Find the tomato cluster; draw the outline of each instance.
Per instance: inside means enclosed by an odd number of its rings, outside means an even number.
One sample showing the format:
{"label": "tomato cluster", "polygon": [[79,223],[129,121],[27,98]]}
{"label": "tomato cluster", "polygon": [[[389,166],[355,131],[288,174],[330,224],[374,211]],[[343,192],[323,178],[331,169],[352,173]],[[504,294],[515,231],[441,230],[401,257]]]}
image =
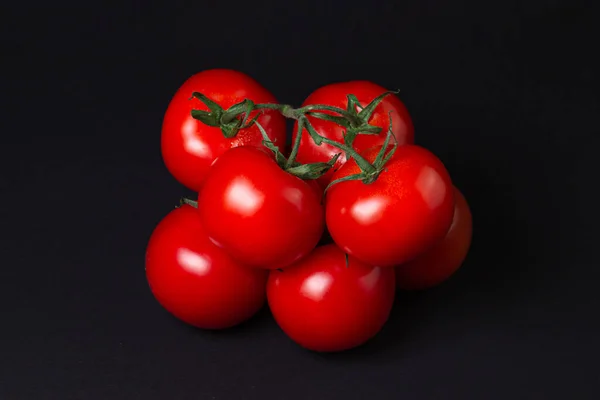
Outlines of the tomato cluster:
{"label": "tomato cluster", "polygon": [[[174,95],[165,114],[161,138],[162,154],[166,167],[177,180],[197,193],[197,199],[185,199],[159,223],[151,235],[146,254],[146,276],[155,299],[171,314],[190,325],[204,329],[224,329],[247,321],[267,303],[279,327],[301,347],[322,352],[343,351],[363,344],[379,332],[388,319],[398,290],[425,290],[446,281],[461,265],[469,252],[472,232],[471,214],[466,199],[454,185],[445,166],[432,152],[414,143],[414,128],[408,111],[395,93],[366,80],[329,84],[314,91],[299,108],[277,103],[275,97],[251,77],[237,71],[217,69],[198,73],[187,80]],[[295,120],[291,144],[286,143],[286,117]]]}

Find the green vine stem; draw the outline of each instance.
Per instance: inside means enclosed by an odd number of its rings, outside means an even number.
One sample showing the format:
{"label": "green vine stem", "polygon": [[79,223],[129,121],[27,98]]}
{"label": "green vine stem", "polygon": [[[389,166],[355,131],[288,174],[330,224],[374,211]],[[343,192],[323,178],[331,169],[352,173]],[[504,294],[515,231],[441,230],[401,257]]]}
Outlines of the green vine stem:
{"label": "green vine stem", "polygon": [[[375,168],[371,171],[367,171],[362,168],[356,159],[358,165],[361,170],[361,173],[344,177],[333,181],[325,188],[325,192],[332,186],[338,183],[349,180],[362,180],[363,183],[370,184],[374,182],[384,170],[387,163],[392,157],[397,149],[398,143],[396,138],[392,130],[392,122],[390,116],[390,122],[385,141],[384,142],[372,165]],[[391,138],[394,138],[394,143],[389,151],[388,150],[389,143]]]}
{"label": "green vine stem", "polygon": [[347,158],[351,158],[355,159],[360,169],[364,172],[368,173],[372,173],[375,171],[375,167],[369,163],[366,159],[359,155],[353,147],[346,144],[342,144],[338,142],[322,136],[318,134],[306,116],[299,117],[304,123],[307,130],[317,145],[321,145],[321,143],[325,143],[341,150],[345,153]]}
{"label": "green vine stem", "polygon": [[293,166],[294,163],[298,153],[300,144],[302,137],[302,132],[304,128],[304,121],[299,119],[298,124],[298,133],[296,136],[295,142],[294,142],[291,153],[285,166],[285,168],[289,168]]}
{"label": "green vine stem", "polygon": [[[244,129],[256,124],[263,137],[263,144],[273,152],[279,165],[285,170],[303,179],[316,179],[324,174],[334,165],[340,154],[336,154],[328,163],[300,164],[295,161],[299,148],[304,128],[308,132],[315,144],[319,146],[325,143],[342,151],[347,157],[355,160],[361,172],[332,182],[326,189],[336,183],[348,180],[362,180],[366,185],[374,182],[382,171],[387,161],[391,158],[397,147],[397,140],[388,153],[389,140],[393,137],[391,117],[389,127],[383,147],[372,164],[359,154],[353,147],[353,142],[358,134],[380,134],[381,128],[368,124],[369,119],[376,108],[387,95],[399,93],[397,91],[388,91],[373,99],[366,107],[361,107],[358,98],[352,94],[347,95],[348,105],[346,109],[328,105],[314,104],[295,109],[291,105],[270,103],[256,104],[247,98],[225,110],[202,93],[194,92],[191,97],[202,101],[210,111],[192,110],[192,117],[210,126],[220,127],[225,137],[230,138],[234,137],[240,129]],[[261,110],[275,110],[281,113],[284,117],[296,120],[298,124],[298,132],[290,155],[287,159],[270,140],[264,129],[257,121]],[[345,128],[344,144],[322,136],[316,131],[306,115],[333,122]],[[255,110],[260,111],[248,122],[250,115]]]}
{"label": "green vine stem", "polygon": [[186,197],[181,197],[180,200],[179,206],[187,205],[191,206],[195,208],[198,208],[198,203],[197,201]]}
{"label": "green vine stem", "polygon": [[302,179],[317,179],[326,173],[330,169],[331,169],[341,154],[337,154],[330,160],[326,163],[321,162],[319,163],[301,164],[295,161],[295,155],[297,154],[300,143],[300,135],[298,135],[291,153],[290,157],[286,159],[277,146],[271,141],[266,132],[260,123],[257,120],[255,123],[261,133],[263,140],[263,145],[274,153],[276,161],[285,171]]}
{"label": "green vine stem", "polygon": [[[341,108],[333,106],[316,104],[318,105],[310,105],[295,109],[291,106],[286,104],[279,104],[266,103],[262,104],[256,104],[254,109],[268,109],[280,111],[286,118],[296,119],[308,113],[325,110],[339,114],[342,116],[344,121],[349,121],[352,123],[358,123],[360,122],[355,115]],[[328,114],[318,113],[319,116]]]}

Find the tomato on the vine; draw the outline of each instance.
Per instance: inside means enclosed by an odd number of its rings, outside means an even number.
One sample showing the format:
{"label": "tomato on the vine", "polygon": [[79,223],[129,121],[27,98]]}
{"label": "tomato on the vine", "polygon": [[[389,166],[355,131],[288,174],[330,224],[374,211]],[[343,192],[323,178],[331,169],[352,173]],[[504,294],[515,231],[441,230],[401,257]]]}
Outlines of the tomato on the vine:
{"label": "tomato on the vine", "polygon": [[[326,223],[333,240],[345,251],[366,263],[379,266],[393,267],[408,261],[427,250],[444,237],[452,222],[454,210],[454,199],[451,179],[444,165],[435,155],[425,148],[414,145],[402,145],[397,148],[375,181],[367,184],[360,180],[349,180],[333,184],[328,190],[326,196]],[[344,178],[361,172],[354,158],[342,166],[333,176],[333,180]],[[374,162],[382,147],[378,146],[359,154],[370,162]]]}
{"label": "tomato on the vine", "polygon": [[445,237],[432,248],[411,261],[396,267],[396,273],[397,287],[406,290],[421,290],[433,287],[445,281],[457,271],[464,261],[470,248],[472,236],[472,215],[467,201],[462,193],[454,186],[455,208],[453,222]]}
{"label": "tomato on the vine", "polygon": [[266,285],[268,271],[249,268],[236,261],[210,241],[203,228],[196,209],[188,205],[183,205],[168,214],[161,220],[152,233],[147,248],[145,265],[148,284],[155,298],[163,308],[177,318],[190,325],[205,329],[221,329],[231,327],[247,320],[262,308],[266,301]]}
{"label": "tomato on the vine", "polygon": [[[275,97],[255,80],[239,71],[223,69],[213,69],[200,72],[187,79],[177,91],[169,104],[163,120],[161,139],[161,147],[164,163],[172,175],[181,183],[190,189],[199,192],[209,168],[214,160],[230,148],[246,145],[261,146],[263,137],[255,124],[240,130],[231,138],[226,138],[219,127],[210,126],[192,117],[191,113],[193,109],[206,111],[210,110],[206,104],[196,98],[191,98],[194,92],[201,92],[225,109],[246,99],[259,103],[276,103]],[[286,119],[276,110],[262,110],[263,114],[257,118],[269,137],[283,152],[286,139]],[[258,110],[251,113],[250,118],[257,116]]]}
{"label": "tomato on the vine", "polygon": [[[385,140],[391,117],[393,133],[399,144],[412,144],[414,140],[414,127],[408,111],[403,102],[394,94],[388,94],[377,106],[369,117],[363,122],[382,129],[379,134],[358,134],[352,144],[355,149],[359,152],[378,145],[382,145]],[[318,88],[306,98],[302,106],[321,104],[337,107],[345,110],[348,106],[348,94],[354,94],[363,108],[376,98],[388,91],[383,87],[370,81],[356,80],[346,82],[334,83]],[[302,136],[297,160],[302,163],[326,162],[341,151],[325,142],[318,147],[305,130]],[[334,122],[307,115],[308,119],[318,134],[339,143],[343,143],[346,128]],[[346,162],[346,156],[342,154],[332,169],[318,180],[324,187],[330,182],[333,172]],[[298,133],[298,124],[296,121],[292,136],[292,142]],[[334,114],[329,111],[319,111],[325,114]],[[356,106],[354,110],[358,112],[362,109]]]}
{"label": "tomato on the vine", "polygon": [[321,203],[322,193],[318,185],[312,180],[306,181],[283,170],[266,148],[238,147],[228,151],[218,158],[212,166],[198,200],[198,208],[202,222],[211,239],[225,250],[234,258],[243,263],[254,267],[270,269],[285,267],[307,254],[316,246],[324,230],[324,209]]}
{"label": "tomato on the vine", "polygon": [[312,253],[282,271],[271,270],[267,285],[268,304],[276,321],[282,330],[294,341],[303,347],[314,351],[327,352],[342,351],[362,345],[377,334],[388,319],[393,304],[395,293],[394,268],[384,268],[368,265],[350,256],[346,265],[346,254],[334,244],[316,247]]}

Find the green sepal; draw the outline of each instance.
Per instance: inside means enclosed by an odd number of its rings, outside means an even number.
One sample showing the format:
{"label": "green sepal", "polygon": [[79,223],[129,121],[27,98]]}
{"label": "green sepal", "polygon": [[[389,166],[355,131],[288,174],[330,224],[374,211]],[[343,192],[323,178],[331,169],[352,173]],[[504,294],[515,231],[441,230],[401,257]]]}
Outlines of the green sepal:
{"label": "green sepal", "polygon": [[199,92],[193,92],[192,94],[192,98],[196,98],[202,102],[208,107],[211,112],[218,113],[222,114],[224,110],[223,109],[220,105],[209,98],[203,94]]}
{"label": "green sepal", "polygon": [[323,143],[324,138],[319,135],[314,128],[310,122],[305,116],[301,117],[304,121],[304,125],[312,139],[318,147],[319,146]]}
{"label": "green sepal", "polygon": [[[390,111],[389,120],[389,124],[387,134],[384,142],[380,151],[376,157],[373,164],[377,170],[381,170],[387,162],[392,157],[396,150],[398,145],[397,139],[394,134],[392,128],[392,124],[391,113]],[[395,143],[390,151],[386,154],[389,143],[391,138],[394,138]]]}
{"label": "green sepal", "polygon": [[280,167],[284,168],[287,161],[286,157],[282,154],[278,147],[271,141],[266,132],[260,123],[255,122],[263,138],[262,142],[265,147],[270,150],[274,153],[276,162]]}
{"label": "green sepal", "polygon": [[336,116],[319,112],[307,112],[307,115],[323,120],[333,122],[337,124],[346,128],[350,128],[351,126],[350,122],[344,117]]}
{"label": "green sepal", "polygon": [[[196,119],[209,126],[220,128],[223,135],[227,138],[231,138],[235,137],[240,129],[244,129],[249,127],[257,121],[258,114],[248,122],[251,113],[255,108],[254,102],[248,99],[242,101],[231,106],[229,109],[225,110],[218,104],[200,92],[193,92],[190,99],[195,98],[201,101],[208,107],[210,111],[192,109],[191,116]],[[244,119],[236,118],[244,113]]]}
{"label": "green sepal", "polygon": [[356,107],[362,108],[358,99],[354,94],[348,94],[347,97],[347,103],[348,101],[347,110],[348,112],[354,115],[357,115]]}
{"label": "green sepal", "polygon": [[224,124],[230,123],[232,121],[244,112],[245,116],[241,124],[241,126],[245,124],[250,114],[254,108],[254,102],[248,99],[242,101],[233,105],[222,114],[220,122]]}
{"label": "green sepal", "polygon": [[224,137],[230,139],[236,136],[236,135],[239,130],[241,124],[241,120],[235,120],[231,122],[226,124],[221,124],[220,126],[222,133]]}
{"label": "green sepal", "polygon": [[[258,113],[248,122],[246,124],[247,117],[245,117],[242,121],[242,127],[241,125],[240,129],[245,129],[252,126],[254,124],[255,124],[258,119],[260,115],[260,113]],[[248,113],[247,115],[249,115]]]}
{"label": "green sepal", "polygon": [[302,164],[292,167],[286,169],[286,173],[287,172],[302,179],[307,180],[318,179],[324,174],[331,169],[341,154],[342,153],[338,153],[330,160],[326,163],[320,162],[321,163]]}
{"label": "green sepal", "polygon": [[376,108],[383,100],[387,96],[391,94],[398,94],[400,91],[387,91],[382,94],[378,96],[374,99],[358,113],[358,117],[363,121],[367,122]]}
{"label": "green sepal", "polygon": [[213,113],[205,111],[193,109],[191,112],[191,116],[195,119],[200,121],[206,125],[213,127],[220,127],[219,117]]}
{"label": "green sepal", "polygon": [[249,123],[247,123],[249,117],[253,109],[255,104],[250,100],[246,100],[246,107],[244,111],[245,114],[243,119],[241,123],[242,127],[240,128],[246,128],[251,126],[257,120],[260,113],[258,113],[251,119]]}
{"label": "green sepal", "polygon": [[[353,114],[357,123],[356,122],[352,124],[347,131],[345,137],[345,144],[351,147],[357,135],[362,134],[373,135],[377,135],[383,130],[379,127],[371,125],[368,122],[377,106],[381,103],[386,96],[395,93],[399,93],[396,91],[386,91],[371,101],[368,105],[363,108],[355,95],[351,94],[347,95],[347,99],[348,103],[347,112]],[[360,110],[357,114],[356,107],[360,108]]]}
{"label": "green sepal", "polygon": [[345,181],[356,180],[361,180],[365,177],[365,173],[357,173],[359,174],[348,175],[348,176],[331,181],[325,189],[324,191],[325,193],[334,185]]}

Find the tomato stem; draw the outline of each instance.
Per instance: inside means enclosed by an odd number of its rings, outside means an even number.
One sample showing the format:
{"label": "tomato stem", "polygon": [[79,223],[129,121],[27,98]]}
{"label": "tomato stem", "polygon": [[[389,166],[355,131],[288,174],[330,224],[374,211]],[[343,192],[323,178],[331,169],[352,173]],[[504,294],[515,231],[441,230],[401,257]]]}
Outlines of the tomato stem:
{"label": "tomato stem", "polygon": [[[303,128],[306,128],[316,145],[320,146],[323,142],[344,151],[347,158],[353,158],[363,173],[365,183],[376,180],[380,170],[379,166],[371,164],[354,150],[353,143],[358,134],[377,134],[381,133],[381,128],[369,125],[368,121],[376,108],[387,95],[399,93],[396,91],[387,91],[373,99],[366,107],[361,107],[358,98],[352,94],[348,94],[348,106],[346,110],[334,106],[319,104],[313,104],[295,109],[291,105],[281,104],[254,104],[255,108],[259,109],[264,108],[278,110],[284,116],[298,121],[297,135],[287,167],[291,166],[295,160],[300,142]],[[320,119],[331,121],[346,128],[344,139],[344,145],[319,135],[307,118],[307,114]],[[390,125],[386,142],[386,147],[389,140],[389,135],[391,131],[391,115],[390,117]],[[338,114],[338,116],[320,112],[318,111],[328,111]]]}
{"label": "tomato stem", "polygon": [[341,150],[345,153],[347,158],[351,157],[355,159],[359,167],[363,172],[371,174],[375,172],[375,167],[372,165],[365,159],[361,156],[350,146],[343,144],[320,135],[316,131],[306,116],[303,116],[302,119],[307,130],[316,144],[320,146],[322,142],[337,148]]}
{"label": "tomato stem", "polygon": [[[392,122],[390,117],[390,122],[386,137],[386,138],[372,165],[362,157],[354,159],[361,170],[361,173],[349,175],[339,179],[334,180],[328,184],[324,191],[327,192],[331,186],[345,181],[356,180],[360,180],[365,184],[370,184],[376,181],[379,176],[384,170],[385,166],[397,149],[398,144],[395,136],[392,130]],[[395,142],[390,150],[388,152],[389,143],[391,138],[394,138]],[[366,165],[361,165],[360,158],[373,169],[365,169]],[[340,145],[336,141],[336,145]],[[348,147],[347,145],[342,147]]]}
{"label": "tomato stem", "polygon": [[353,114],[341,108],[335,107],[334,106],[315,104],[317,105],[310,105],[299,108],[295,110],[303,115],[309,112],[314,111],[324,110],[334,112],[339,114],[347,120],[352,124],[360,124],[361,121]]}
{"label": "tomato stem", "polygon": [[375,172],[376,168],[363,157],[358,154],[353,148],[346,145],[341,144],[337,142],[327,138],[323,138],[323,142],[339,149],[345,152],[347,156],[354,159],[361,170],[366,173],[371,174]]}
{"label": "tomato stem", "polygon": [[[353,142],[358,134],[378,134],[382,131],[380,127],[370,125],[368,122],[377,106],[381,103],[386,96],[399,91],[387,91],[374,99],[366,106],[362,107],[357,97],[351,93],[347,95],[348,104],[347,109],[321,104],[312,104],[295,109],[291,105],[270,103],[256,104],[250,100],[246,99],[224,110],[216,103],[201,93],[194,92],[192,96],[206,104],[210,111],[192,110],[193,117],[210,126],[220,127],[225,137],[230,138],[234,137],[240,129],[245,129],[256,123],[263,136],[263,144],[274,152],[278,164],[286,171],[304,179],[315,179],[323,174],[333,166],[340,154],[338,154],[326,163],[318,163],[301,165],[295,161],[299,150],[303,131],[305,128],[317,146],[325,143],[338,149],[345,153],[347,159],[354,159],[362,173],[353,175],[353,179],[359,179],[368,184],[375,181],[394,152],[397,142],[388,154],[387,149],[390,138],[393,134],[391,125],[392,121],[390,114],[390,124],[384,146],[372,165],[353,148]],[[251,111],[266,109],[279,111],[284,117],[296,120],[298,124],[298,132],[289,158],[286,159],[269,139],[264,130],[257,121],[260,112],[248,122]],[[345,128],[344,143],[340,143],[320,135],[313,127],[307,115],[320,119],[333,122]],[[347,179],[331,182],[336,183]]]}
{"label": "tomato stem", "polygon": [[289,157],[285,165],[286,170],[287,169],[293,166],[294,163],[298,153],[301,141],[302,133],[304,125],[304,119],[300,119],[298,122],[298,133],[296,137]]}
{"label": "tomato stem", "polygon": [[276,110],[282,113],[285,117],[297,120],[308,113],[317,110],[324,110],[333,112],[341,115],[347,120],[349,120],[354,123],[360,123],[357,116],[341,108],[333,106],[316,104],[317,105],[309,105],[295,109],[290,105],[285,104],[263,103],[253,105],[255,109],[269,109]]}
{"label": "tomato stem", "polygon": [[179,206],[186,205],[188,205],[194,207],[194,208],[198,208],[198,202],[194,200],[184,197],[183,196],[180,200],[180,202]]}
{"label": "tomato stem", "polygon": [[[263,127],[256,120],[255,123],[263,137],[263,145],[273,152],[278,165],[287,172],[301,179],[317,179],[326,173],[335,163],[340,155],[341,154],[336,154],[329,162],[325,163],[324,162],[307,164],[301,164],[293,160],[291,156],[287,159],[268,137]],[[300,144],[299,139],[297,139],[294,147],[296,155]]]}
{"label": "tomato stem", "polygon": [[259,110],[262,109],[270,109],[280,111],[285,107],[289,105],[273,103],[261,103],[259,104],[255,104],[255,109]]}

